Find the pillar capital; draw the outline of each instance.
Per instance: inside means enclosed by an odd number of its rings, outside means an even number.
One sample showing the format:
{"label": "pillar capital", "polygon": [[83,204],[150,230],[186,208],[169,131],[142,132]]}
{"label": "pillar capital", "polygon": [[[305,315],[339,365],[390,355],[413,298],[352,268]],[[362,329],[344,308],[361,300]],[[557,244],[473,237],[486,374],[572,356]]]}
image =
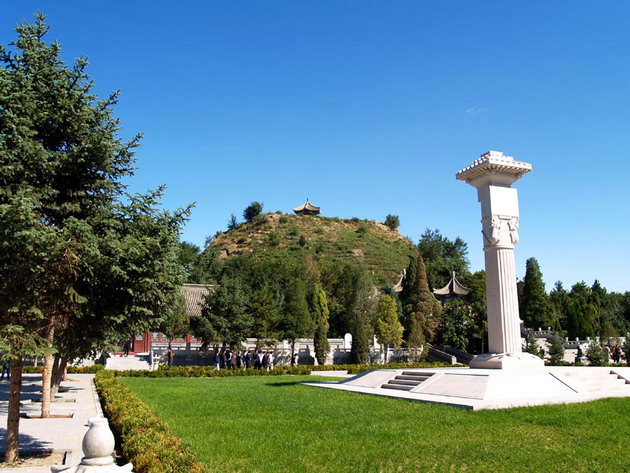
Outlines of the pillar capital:
{"label": "pillar capital", "polygon": [[464,181],[473,186],[479,188],[490,185],[510,187],[509,186],[525,174],[532,170],[532,165],[526,162],[516,161],[513,157],[505,155],[501,152],[497,151],[488,151],[482,155],[470,165],[462,169],[456,173],[456,179]]}

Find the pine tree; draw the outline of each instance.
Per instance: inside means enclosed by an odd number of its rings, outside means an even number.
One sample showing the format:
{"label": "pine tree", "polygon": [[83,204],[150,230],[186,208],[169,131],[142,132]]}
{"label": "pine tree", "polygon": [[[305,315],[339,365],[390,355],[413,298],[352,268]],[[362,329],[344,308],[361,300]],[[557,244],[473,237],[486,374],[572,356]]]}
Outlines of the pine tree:
{"label": "pine tree", "polygon": [[526,343],[524,351],[528,353],[532,354],[541,358],[543,357],[541,350],[539,346],[536,338],[532,332],[526,337]]}
{"label": "pine tree", "polygon": [[363,271],[354,272],[354,276],[349,282],[351,293],[347,301],[349,305],[347,309],[347,313],[348,327],[352,336],[351,358],[353,363],[364,364],[369,360],[369,353],[373,332],[375,316],[375,291],[368,275]]}
{"label": "pine tree", "polygon": [[420,255],[412,257],[407,271],[407,275],[401,295],[408,346],[412,349],[416,349],[426,341],[430,342],[435,334],[442,308],[429,289],[423,259]]}
{"label": "pine tree", "polygon": [[291,345],[291,357],[293,357],[295,350],[295,344],[298,338],[307,337],[312,336],[315,329],[315,322],[308,306],[304,281],[295,277],[288,283],[285,297],[284,310],[284,314],[281,327],[284,338],[288,339]]}
{"label": "pine tree", "polygon": [[313,342],[315,354],[318,364],[323,365],[325,364],[327,355],[330,351],[330,347],[328,339],[329,321],[329,310],[326,295],[323,289],[318,287],[313,293],[312,302],[312,307],[311,311],[314,315],[316,323],[315,333]]}
{"label": "pine tree", "polygon": [[526,262],[526,273],[523,281],[522,296],[520,303],[520,314],[526,326],[531,328],[546,327],[556,327],[553,308],[546,292],[539,265],[535,258],[529,258]]}
{"label": "pine tree", "polygon": [[378,299],[377,310],[377,318],[375,332],[377,339],[380,344],[385,346],[385,363],[387,363],[387,354],[390,346],[399,347],[402,341],[403,328],[398,319],[397,305],[393,298],[388,295],[383,295]]}
{"label": "pine tree", "polygon": [[549,355],[549,361],[551,365],[559,365],[563,364],[565,355],[564,339],[555,332],[548,341],[549,345],[548,351]]}

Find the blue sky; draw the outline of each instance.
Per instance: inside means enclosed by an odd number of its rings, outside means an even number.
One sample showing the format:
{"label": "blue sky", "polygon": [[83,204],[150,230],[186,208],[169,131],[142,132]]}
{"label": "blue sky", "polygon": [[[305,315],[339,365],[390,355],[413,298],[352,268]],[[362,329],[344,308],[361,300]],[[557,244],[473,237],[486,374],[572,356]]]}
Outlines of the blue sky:
{"label": "blue sky", "polygon": [[193,202],[197,203],[182,238],[202,246],[206,236],[225,229],[230,213],[239,216],[250,201],[263,201],[265,210],[289,212],[308,197],[327,216],[381,220],[389,213],[400,215],[400,231],[416,242],[427,227],[436,228],[449,238],[462,237],[468,244],[472,271],[484,268],[479,210],[475,189],[455,179],[455,173],[491,148],[533,164],[533,171],[518,182],[521,209],[520,242],[516,249],[517,274],[523,278],[526,258],[537,257],[549,290],[558,279],[568,288],[577,281],[598,279],[611,291],[630,291],[629,211],[630,189],[626,181],[630,170],[630,2],[554,1],[293,1],[151,1],[103,2],[5,1],[0,12],[0,44],[13,40],[15,24],[41,9],[52,26],[49,38],[60,40],[66,61],[85,54],[99,95],[119,88],[123,95],[115,113],[122,119],[124,137],[143,131],[145,137],[137,155],[139,170],[129,182],[131,192],[168,184],[165,206],[172,209]]}

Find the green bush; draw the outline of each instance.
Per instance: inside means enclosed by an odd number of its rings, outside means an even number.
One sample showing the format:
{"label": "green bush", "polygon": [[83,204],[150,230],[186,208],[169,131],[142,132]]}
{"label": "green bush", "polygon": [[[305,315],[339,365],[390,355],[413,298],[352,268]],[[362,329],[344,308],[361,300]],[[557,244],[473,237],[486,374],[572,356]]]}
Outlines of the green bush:
{"label": "green bush", "polygon": [[590,342],[585,354],[586,358],[591,366],[604,366],[608,365],[609,360],[607,355],[597,341],[594,340]]}
{"label": "green bush", "polygon": [[209,469],[194,456],[182,443],[180,439],[171,433],[167,425],[153,414],[149,407],[141,401],[109,371],[100,371],[95,378],[95,383],[104,411],[112,429],[119,440],[121,449],[125,458],[133,464],[135,473],[210,473]]}
{"label": "green bush", "polygon": [[[104,370],[104,366],[100,364],[96,364],[89,366],[67,366],[67,373],[72,374],[92,374]],[[41,374],[44,368],[41,364],[40,366],[23,366],[23,373],[36,373]]]}

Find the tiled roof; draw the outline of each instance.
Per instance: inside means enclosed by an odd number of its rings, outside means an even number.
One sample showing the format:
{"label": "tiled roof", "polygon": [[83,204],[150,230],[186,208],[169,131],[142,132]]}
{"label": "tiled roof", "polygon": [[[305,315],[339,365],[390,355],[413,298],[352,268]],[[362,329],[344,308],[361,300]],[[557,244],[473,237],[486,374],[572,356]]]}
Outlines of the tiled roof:
{"label": "tiled roof", "polygon": [[184,284],[181,289],[182,293],[184,297],[187,315],[192,316],[201,316],[202,309],[205,304],[205,298],[212,286],[201,284]]}

